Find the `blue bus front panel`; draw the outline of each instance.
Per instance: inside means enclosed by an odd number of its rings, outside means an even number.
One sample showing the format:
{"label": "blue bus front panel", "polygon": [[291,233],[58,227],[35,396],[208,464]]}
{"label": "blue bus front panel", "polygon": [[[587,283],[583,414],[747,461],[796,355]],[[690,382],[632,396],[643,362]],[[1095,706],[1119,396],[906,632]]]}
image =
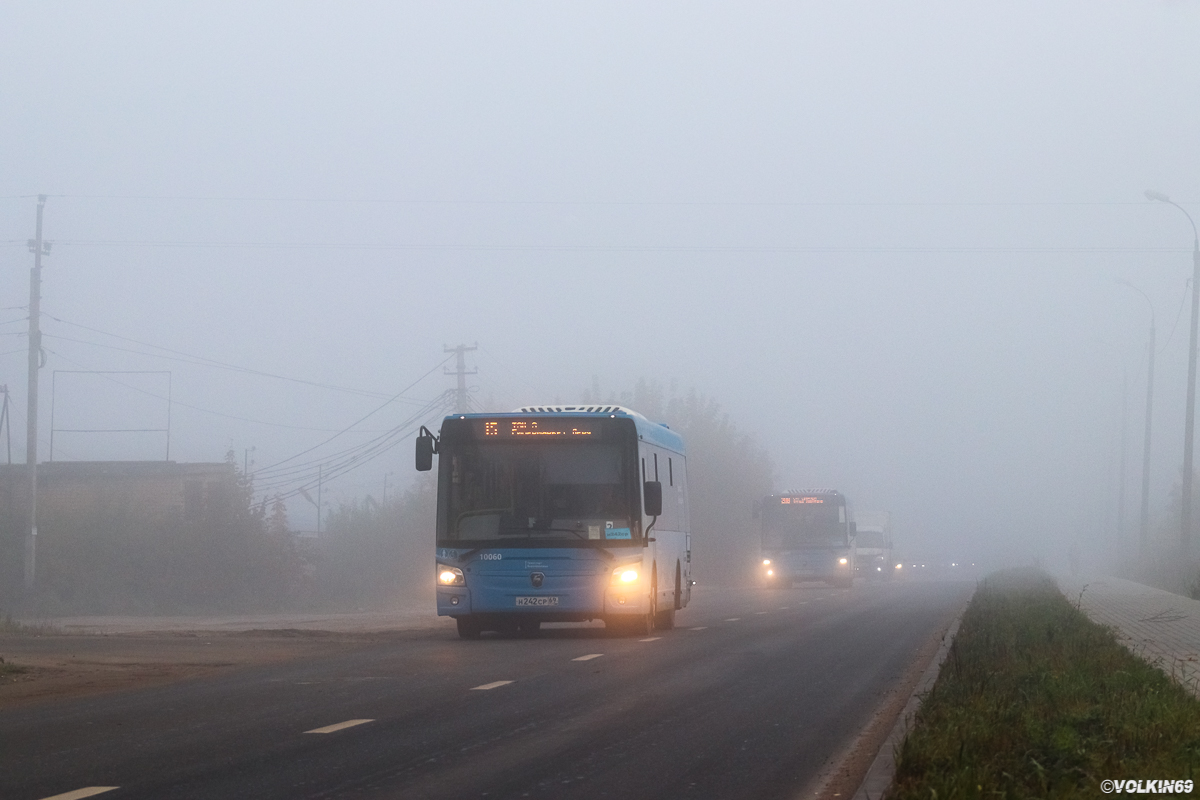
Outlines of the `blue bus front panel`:
{"label": "blue bus front panel", "polygon": [[445,566],[456,566],[463,570],[464,586],[437,586],[438,615],[459,616],[470,614],[525,614],[545,617],[602,617],[605,611],[605,600],[615,562],[591,548],[488,548],[472,554],[463,565],[448,555],[456,551],[438,549],[438,572]]}

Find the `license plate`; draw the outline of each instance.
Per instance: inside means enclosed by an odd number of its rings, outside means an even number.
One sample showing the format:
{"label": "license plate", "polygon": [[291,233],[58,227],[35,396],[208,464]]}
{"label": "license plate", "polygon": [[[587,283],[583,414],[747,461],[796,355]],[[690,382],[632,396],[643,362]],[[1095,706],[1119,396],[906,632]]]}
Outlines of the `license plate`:
{"label": "license plate", "polygon": [[553,606],[558,605],[560,599],[556,596],[523,597],[519,596],[515,598],[517,606]]}

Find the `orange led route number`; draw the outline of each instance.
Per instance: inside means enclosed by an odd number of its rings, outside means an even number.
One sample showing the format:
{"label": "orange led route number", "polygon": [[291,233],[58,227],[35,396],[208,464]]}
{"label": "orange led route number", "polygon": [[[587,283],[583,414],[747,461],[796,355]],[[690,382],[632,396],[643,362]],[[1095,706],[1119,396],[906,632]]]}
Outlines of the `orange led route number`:
{"label": "orange led route number", "polygon": [[526,436],[591,436],[595,433],[592,428],[581,424],[570,424],[553,421],[527,420],[484,421],[483,431],[484,437],[503,436],[521,437]]}
{"label": "orange led route number", "polygon": [[824,504],[824,498],[818,497],[782,497],[780,500],[781,504]]}

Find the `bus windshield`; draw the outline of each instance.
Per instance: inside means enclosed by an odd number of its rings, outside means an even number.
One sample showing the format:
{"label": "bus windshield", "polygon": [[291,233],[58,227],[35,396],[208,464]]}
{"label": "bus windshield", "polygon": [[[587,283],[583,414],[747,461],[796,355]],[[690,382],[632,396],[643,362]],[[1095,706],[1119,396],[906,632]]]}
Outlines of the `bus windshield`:
{"label": "bus windshield", "polygon": [[832,504],[801,504],[782,506],[768,506],[764,509],[763,522],[763,548],[768,549],[792,549],[810,547],[843,546],[847,544],[847,531],[845,521],[845,506]]}
{"label": "bus windshield", "polygon": [[630,491],[630,469],[618,444],[565,442],[526,443],[483,442],[462,444],[450,451],[442,478],[448,499],[444,526],[439,539],[460,541],[573,539],[626,542],[633,541],[634,493]]}

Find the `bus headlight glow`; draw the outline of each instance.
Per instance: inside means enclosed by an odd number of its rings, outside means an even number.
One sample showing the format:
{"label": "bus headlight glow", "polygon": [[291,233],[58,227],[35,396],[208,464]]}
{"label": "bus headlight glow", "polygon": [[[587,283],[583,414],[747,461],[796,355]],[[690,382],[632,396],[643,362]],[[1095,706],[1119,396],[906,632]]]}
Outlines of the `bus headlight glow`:
{"label": "bus headlight glow", "polygon": [[763,559],[762,563],[763,563],[764,566],[769,565],[772,563],[770,559]]}
{"label": "bus headlight glow", "polygon": [[902,564],[898,563],[895,565],[895,569],[900,570],[898,569],[902,569]]}
{"label": "bus headlight glow", "polygon": [[638,569],[634,566],[624,566],[614,569],[612,575],[612,583],[616,585],[626,585],[631,584],[637,581],[639,576]]}
{"label": "bus headlight glow", "polygon": [[454,567],[439,565],[438,572],[438,581],[439,585],[448,586],[460,586],[465,584],[465,579],[461,569]]}
{"label": "bus headlight glow", "polygon": [[772,569],[768,569],[766,574],[769,576],[773,576],[774,575],[774,571]]}
{"label": "bus headlight glow", "polygon": [[838,563],[841,565],[847,565],[848,563],[848,559],[844,557],[840,558]]}

